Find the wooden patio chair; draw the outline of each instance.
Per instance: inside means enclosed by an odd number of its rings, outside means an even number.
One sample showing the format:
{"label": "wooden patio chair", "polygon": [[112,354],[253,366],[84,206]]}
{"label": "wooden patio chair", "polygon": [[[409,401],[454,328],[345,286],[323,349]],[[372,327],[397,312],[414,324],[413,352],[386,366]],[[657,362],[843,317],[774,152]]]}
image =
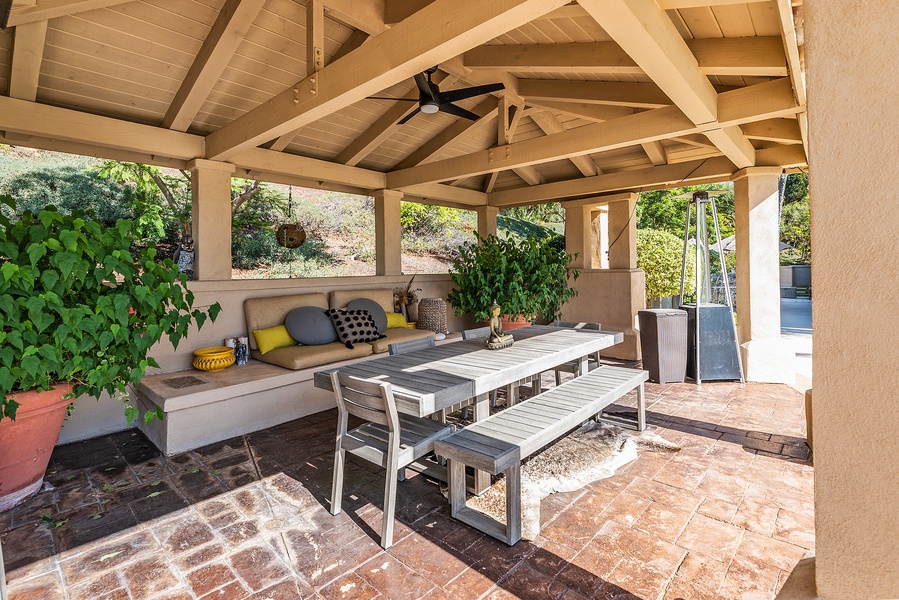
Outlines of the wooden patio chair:
{"label": "wooden patio chair", "polygon": [[[583,375],[579,371],[580,362],[576,360],[564,363],[554,368],[556,385],[561,385],[561,372],[570,373],[576,376]],[[599,323],[581,322],[553,321],[550,325],[557,327],[593,330],[600,331],[602,326]],[[588,357],[587,372],[600,366],[600,352],[598,351]]]}
{"label": "wooden patio chair", "polygon": [[[331,514],[336,515],[341,512],[343,488],[345,455],[346,451],[386,469],[381,539],[380,544],[385,549],[392,545],[398,471],[433,450],[435,441],[453,432],[453,427],[431,420],[398,413],[390,384],[347,376],[335,371],[330,375],[339,410],[331,501]],[[368,422],[347,432],[348,418],[351,414]]]}

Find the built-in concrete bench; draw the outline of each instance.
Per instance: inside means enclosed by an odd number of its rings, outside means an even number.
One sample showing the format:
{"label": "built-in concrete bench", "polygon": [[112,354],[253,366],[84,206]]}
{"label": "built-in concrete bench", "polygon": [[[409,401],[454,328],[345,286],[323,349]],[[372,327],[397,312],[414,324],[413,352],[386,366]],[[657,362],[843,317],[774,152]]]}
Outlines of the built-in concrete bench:
{"label": "built-in concrete bench", "polygon": [[[645,403],[643,385],[648,379],[648,371],[609,366],[603,366],[471,425],[435,443],[435,453],[448,459],[449,498],[452,516],[510,545],[521,539],[521,501],[520,472],[522,460],[560,437],[594,415],[600,416],[602,410],[632,390],[637,389],[638,398],[636,430],[645,429]],[[466,506],[465,465],[493,474],[504,473],[506,480],[506,525]]]}

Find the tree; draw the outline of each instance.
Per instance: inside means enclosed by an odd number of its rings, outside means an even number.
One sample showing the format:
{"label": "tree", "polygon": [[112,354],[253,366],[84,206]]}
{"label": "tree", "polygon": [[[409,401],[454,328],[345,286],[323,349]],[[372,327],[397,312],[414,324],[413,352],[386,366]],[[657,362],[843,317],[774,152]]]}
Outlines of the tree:
{"label": "tree", "polygon": [[[683,252],[683,240],[669,232],[650,229],[637,229],[637,265],[645,274],[646,305],[649,306],[653,300],[678,295],[680,291],[680,286]],[[691,295],[694,289],[694,265],[688,260],[685,295]]]}
{"label": "tree", "polygon": [[[714,189],[710,186],[688,186],[690,187],[677,188],[640,193],[640,199],[636,208],[637,228],[668,232],[683,240],[687,208],[691,200],[687,198],[678,198],[679,195],[703,189]],[[715,201],[718,213],[721,236],[726,237],[733,234],[735,225],[734,212],[734,199],[732,189],[728,189],[726,194],[716,196]],[[710,209],[707,213],[707,224],[711,241],[714,236],[714,226]],[[695,239],[695,220],[691,221],[690,236]],[[692,218],[695,219],[695,211]]]}
{"label": "tree", "polygon": [[807,173],[789,174],[786,183],[783,204],[781,211],[780,236],[781,241],[791,245],[794,249],[781,254],[782,264],[809,264],[811,259],[810,216],[810,202]]}

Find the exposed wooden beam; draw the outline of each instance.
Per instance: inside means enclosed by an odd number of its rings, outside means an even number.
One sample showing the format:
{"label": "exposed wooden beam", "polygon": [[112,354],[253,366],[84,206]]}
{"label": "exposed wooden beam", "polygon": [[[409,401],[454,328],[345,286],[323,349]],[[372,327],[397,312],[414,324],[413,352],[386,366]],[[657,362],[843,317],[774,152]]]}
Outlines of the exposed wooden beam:
{"label": "exposed wooden beam", "polygon": [[543,163],[579,155],[616,149],[695,131],[695,126],[677,107],[666,107],[574,129],[561,133],[520,142],[390,173],[388,179],[390,189],[399,189],[408,185],[448,180]]}
{"label": "exposed wooden beam", "polygon": [[48,24],[47,20],[15,26],[12,56],[10,71],[8,96],[15,98],[34,102],[36,98]]}
{"label": "exposed wooden beam", "polygon": [[791,145],[782,145],[758,150],[756,153],[758,166],[769,166],[786,168],[807,167],[808,163],[805,153],[804,148],[798,145],[793,144]]}
{"label": "exposed wooden beam", "polygon": [[204,137],[97,115],[6,97],[0,97],[0,130],[22,134],[69,141],[185,160],[204,156]]}
{"label": "exposed wooden beam", "polygon": [[480,102],[472,111],[481,118],[477,121],[472,121],[465,119],[460,119],[436,135],[398,164],[395,169],[403,169],[415,166],[429,159],[450,146],[466,134],[471,132],[495,118],[498,100],[495,96],[489,96]]}
{"label": "exposed wooden beam", "polygon": [[664,139],[733,128],[747,122],[794,114],[799,111],[789,88],[789,79],[781,79],[717,94],[717,112],[726,118],[712,125],[697,126],[676,107],[671,106],[637,113],[616,119],[573,129],[566,132],[529,140],[449,159],[391,172],[388,176],[389,187],[394,190],[410,185],[451,180],[567,158],[574,156],[607,151]]}
{"label": "exposed wooden beam", "polygon": [[38,0],[36,3],[31,1],[30,6],[24,5],[19,6],[15,1],[6,27],[17,26],[23,24],[49,20],[50,19],[128,3],[135,0]]}
{"label": "exposed wooden beam", "polygon": [[673,104],[672,102],[658,86],[652,83],[609,82],[554,80],[520,79],[518,83],[519,94],[527,100],[540,99],[553,101],[603,104],[608,105],[627,107],[656,108]]}
{"label": "exposed wooden beam", "polygon": [[384,0],[325,0],[325,12],[331,18],[355,29],[361,30],[370,35],[376,36],[390,28],[384,21]]}
{"label": "exposed wooden beam", "polygon": [[[770,0],[658,0],[659,7],[665,10],[671,10],[685,8],[700,8],[741,4],[762,3],[768,2]],[[590,15],[577,3],[572,3],[555,10],[541,17],[541,19],[551,19],[578,18]]]}
{"label": "exposed wooden beam", "polygon": [[[470,50],[463,55],[464,65],[471,69],[507,70],[517,72],[590,73],[643,75],[643,70],[615,42],[591,42],[585,43],[484,45]],[[787,67],[782,39],[778,36],[760,37],[697,39],[686,41],[704,75],[787,76]]]}
{"label": "exposed wooden beam", "polygon": [[737,169],[725,156],[676,164],[632,170],[534,186],[509,189],[494,192],[488,196],[488,206],[505,207],[563,200],[567,198],[576,198],[623,190],[638,191],[657,186],[691,185],[709,180],[726,181]]}
{"label": "exposed wooden beam", "polygon": [[170,158],[154,154],[107,147],[79,141],[72,141],[40,137],[35,135],[21,135],[13,134],[13,136],[5,135],[0,135],[0,144],[25,145],[32,148],[126,162],[131,162],[175,169],[186,169],[189,161]]}
{"label": "exposed wooden beam", "polygon": [[802,138],[797,119],[769,119],[745,124],[740,127],[747,138],[789,144],[802,143]]}
{"label": "exposed wooden beam", "polygon": [[441,69],[455,76],[461,81],[471,85],[480,85],[496,83],[502,83],[506,89],[494,94],[498,96],[502,95],[508,97],[513,103],[521,103],[522,99],[518,89],[519,80],[506,71],[494,70],[473,70],[466,67],[462,60],[462,56],[460,55],[440,62]]}
{"label": "exposed wooden beam", "polygon": [[167,111],[162,123],[163,127],[169,128],[179,131],[186,131],[190,126],[251,26],[266,0],[227,0],[207,36],[201,48]]}
{"label": "exposed wooden beam", "polygon": [[306,75],[310,76],[320,71],[324,66],[324,41],[325,37],[324,24],[324,5],[322,0],[307,0],[306,11]]}
{"label": "exposed wooden beam", "polygon": [[[579,0],[580,4],[685,114],[697,125],[713,124],[721,118],[718,112],[718,93],[701,70],[691,50],[668,16],[655,0]],[[732,129],[709,126],[713,133],[708,137],[738,168],[754,165],[754,149],[738,128]]]}
{"label": "exposed wooden beam", "polygon": [[783,45],[785,50],[787,62],[789,66],[789,72],[797,102],[801,105],[806,105],[806,95],[805,74],[801,62],[792,8],[790,0],[775,0],[781,32]]}
{"label": "exposed wooden beam", "polygon": [[238,167],[260,173],[269,172],[281,173],[306,178],[317,181],[344,184],[366,189],[384,189],[386,180],[385,174],[374,171],[334,163],[326,161],[258,148],[254,148],[234,156],[231,161]]}
{"label": "exposed wooden beam", "polygon": [[415,196],[426,200],[439,200],[445,202],[451,202],[457,205],[472,206],[483,206],[487,204],[487,194],[478,191],[465,188],[439,184],[426,184],[418,186],[413,186],[402,190],[406,196]]}
{"label": "exposed wooden beam", "polygon": [[[381,34],[366,41],[355,51],[328,65],[319,73],[305,79],[206,137],[208,160],[222,160],[315,121],[484,42],[503,32],[513,29],[562,4],[566,0],[495,0],[487,3],[476,0],[438,0]],[[446,14],[465,15],[464,19],[445,19]]]}
{"label": "exposed wooden beam", "polygon": [[[538,126],[547,135],[549,135],[566,132],[566,128],[552,112],[548,111],[542,111],[531,114],[531,117]],[[592,176],[598,174],[598,168],[592,159],[586,156],[574,156],[569,159],[584,176]]]}
{"label": "exposed wooden beam", "polygon": [[654,166],[660,166],[668,163],[668,158],[665,149],[659,141],[648,142],[641,145],[650,160]]}
{"label": "exposed wooden beam", "polygon": [[602,122],[613,119],[634,114],[635,110],[627,107],[575,102],[567,102],[548,100],[540,98],[528,98],[528,103],[589,121]]}
{"label": "exposed wooden beam", "polygon": [[[369,34],[361,30],[355,30],[332,57],[331,62],[333,62],[356,49],[370,37]],[[283,151],[299,133],[298,129],[282,135],[271,144],[269,148],[276,151]]]}
{"label": "exposed wooden beam", "polygon": [[[414,111],[418,109],[418,103],[399,100],[392,105],[386,112],[367,129],[355,139],[336,157],[335,161],[342,164],[356,165],[391,136],[399,127],[398,122]],[[452,81],[446,79],[446,74],[439,71],[432,76],[432,81],[437,84]],[[418,101],[419,92],[416,86],[402,98]]]}
{"label": "exposed wooden beam", "polygon": [[[523,105],[515,104],[509,97],[501,96],[498,103],[497,112],[498,116],[497,121],[497,146],[503,146],[511,143],[522,115]],[[492,192],[499,174],[499,171],[489,173],[484,184],[484,193]],[[458,185],[461,181],[453,182],[453,186]]]}
{"label": "exposed wooden beam", "polygon": [[435,0],[385,0],[384,15],[384,20],[386,24],[391,25],[395,24],[403,20],[412,14],[430,4]]}

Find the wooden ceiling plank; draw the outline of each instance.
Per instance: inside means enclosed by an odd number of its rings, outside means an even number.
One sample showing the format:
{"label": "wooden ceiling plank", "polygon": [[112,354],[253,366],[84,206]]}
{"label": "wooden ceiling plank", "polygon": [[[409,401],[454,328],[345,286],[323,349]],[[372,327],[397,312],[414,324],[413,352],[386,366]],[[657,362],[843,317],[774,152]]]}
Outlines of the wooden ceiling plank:
{"label": "wooden ceiling plank", "polygon": [[[714,124],[720,119],[718,93],[700,69],[696,59],[668,16],[654,0],[579,0],[580,4],[641,67],[644,71],[696,125]],[[753,166],[754,150],[739,128],[709,126],[712,135],[706,136],[735,164],[741,167]]]}
{"label": "wooden ceiling plank", "polygon": [[218,81],[264,5],[266,0],[227,0],[218,16],[173,100],[162,122],[162,126],[179,131],[185,131],[189,128]]}
{"label": "wooden ceiling plank", "polygon": [[391,189],[400,189],[408,185],[442,181],[559,160],[573,156],[609,150],[694,132],[696,127],[677,107],[667,107],[635,114],[606,122],[589,125],[558,134],[530,139],[525,141],[449,159],[425,164],[400,171],[393,171],[387,176]]}
{"label": "wooden ceiling plank", "polygon": [[496,118],[497,112],[498,99],[493,96],[489,96],[478,104],[472,111],[481,118],[477,121],[472,121],[460,119],[436,135],[398,164],[395,169],[403,169],[415,166],[429,159],[452,145],[466,134]]}
{"label": "wooden ceiling plank", "polygon": [[673,103],[658,86],[652,83],[609,82],[564,80],[522,79],[518,83],[520,95],[527,100],[544,100],[562,102],[592,103],[616,106],[646,108],[657,108],[669,105]]}
{"label": "wooden ceiling plank", "polygon": [[650,160],[654,166],[660,166],[668,163],[668,158],[665,149],[659,141],[648,142],[641,145]]}
{"label": "wooden ceiling plank", "polygon": [[44,21],[54,18],[110,7],[135,1],[133,0],[40,0],[36,2],[31,2],[31,6],[17,6],[15,1],[8,20],[7,27],[17,26],[23,24]]}
{"label": "wooden ceiling plank", "polygon": [[522,187],[494,192],[488,196],[488,206],[505,207],[563,200],[567,198],[575,198],[617,191],[638,191],[655,186],[690,185],[709,179],[727,180],[737,169],[725,156],[670,165],[645,168],[545,184],[538,186]]}
{"label": "wooden ceiling plank", "polygon": [[[479,46],[463,54],[464,66],[474,70],[483,69],[533,73],[542,72],[562,73],[643,74],[643,70],[614,42],[591,42],[587,43],[519,44]],[[776,36],[754,37],[687,40],[687,45],[695,57],[701,71],[706,75],[787,76],[787,67],[782,40]]]}
{"label": "wooden ceiling plank", "polygon": [[[475,0],[435,0],[437,1],[381,34],[366,41],[355,51],[328,65],[319,73],[302,81],[211,134],[207,138],[208,159],[221,160],[313,122],[445,60],[492,39],[499,32],[514,28],[562,4],[566,0],[498,0],[486,3]],[[464,14],[464,19],[445,20],[445,14]]]}
{"label": "wooden ceiling plank", "polygon": [[[403,97],[408,100],[413,100],[417,102],[397,101],[376,121],[354,140],[336,157],[335,161],[342,164],[355,165],[361,161],[391,136],[400,126],[398,122],[414,111],[418,109],[419,92],[417,86]],[[446,74],[439,71],[432,76],[432,81],[438,85],[445,82],[449,85],[452,80],[447,80]]]}
{"label": "wooden ceiling plank", "polygon": [[794,119],[767,119],[769,120],[758,121],[745,124],[740,127],[747,138],[789,144],[802,143],[803,141],[798,121]]}
{"label": "wooden ceiling plank", "polygon": [[48,25],[47,20],[15,26],[11,61],[8,96],[15,98],[35,102],[37,93],[41,66],[43,59],[45,43]]}
{"label": "wooden ceiling plank", "polygon": [[[547,110],[533,113],[531,117],[542,131],[547,135],[566,132],[566,128],[552,112]],[[586,156],[574,156],[569,159],[584,176],[595,176],[598,172],[598,168],[592,159]]]}
{"label": "wooden ceiling plank", "polygon": [[391,28],[384,21],[385,4],[384,0],[325,0],[325,12],[329,17],[354,29],[361,30],[370,35],[375,36]]}

